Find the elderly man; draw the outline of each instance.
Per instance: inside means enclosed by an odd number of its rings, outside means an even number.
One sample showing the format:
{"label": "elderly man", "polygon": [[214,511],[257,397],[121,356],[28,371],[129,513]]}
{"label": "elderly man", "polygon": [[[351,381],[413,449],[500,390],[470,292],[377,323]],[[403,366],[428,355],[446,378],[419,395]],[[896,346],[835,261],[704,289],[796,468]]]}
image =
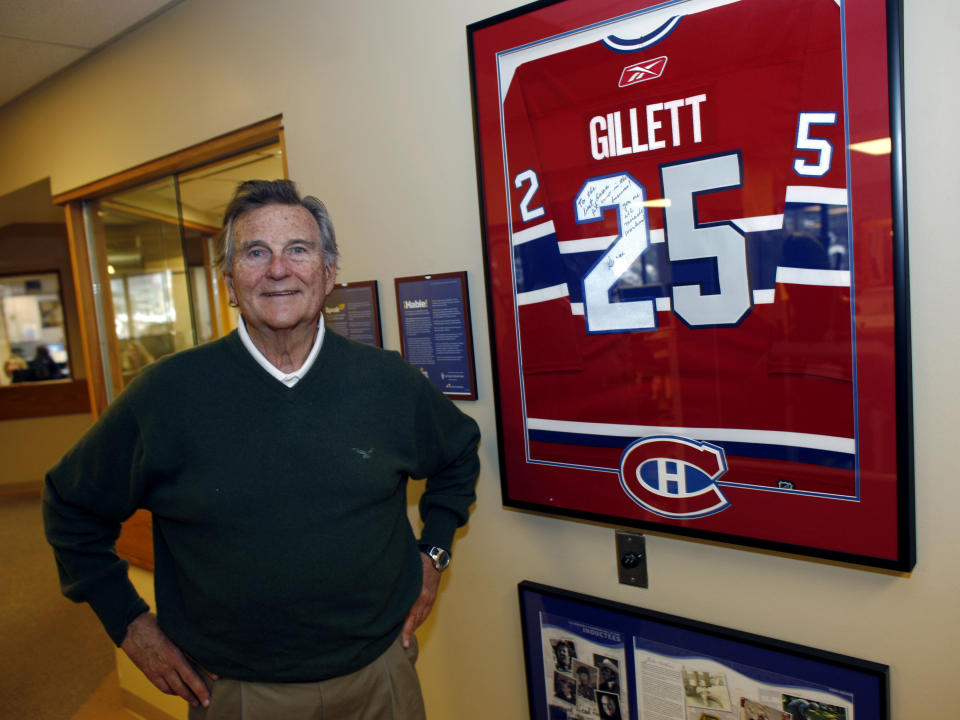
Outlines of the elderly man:
{"label": "elderly man", "polygon": [[[396,354],[355,343],[324,329],[322,304],[334,285],[338,253],[332,225],[322,202],[300,197],[290,181],[251,181],[241,185],[225,214],[222,265],[231,300],[242,312],[238,332],[150,364],[47,477],[44,507],[47,535],[55,550],[64,594],[90,603],[111,637],[159,689],[191,702],[190,718],[262,720],[309,718],[423,718],[423,704],[413,662],[417,653],[414,632],[431,610],[456,527],[466,523],[478,472],[477,425]],[[126,565],[112,549],[122,522],[141,506],[153,512],[157,616],[153,615],[128,580]],[[424,528],[418,543],[406,518],[406,477],[428,478],[419,508]]]}

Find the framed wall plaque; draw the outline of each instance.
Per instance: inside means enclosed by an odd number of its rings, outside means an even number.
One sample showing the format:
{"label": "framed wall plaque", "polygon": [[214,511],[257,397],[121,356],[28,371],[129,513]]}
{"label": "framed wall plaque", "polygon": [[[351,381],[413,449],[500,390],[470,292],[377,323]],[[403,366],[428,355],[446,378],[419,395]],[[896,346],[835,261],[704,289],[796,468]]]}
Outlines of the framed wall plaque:
{"label": "framed wall plaque", "polygon": [[473,400],[477,398],[473,347],[466,279],[466,271],[394,279],[403,357],[422,372],[447,396],[454,399]]}
{"label": "framed wall plaque", "polygon": [[346,337],[378,347],[383,347],[380,318],[377,280],[336,283],[333,291],[327,297],[324,304],[324,318],[326,326]]}
{"label": "framed wall plaque", "polygon": [[681,720],[889,720],[889,667],[881,664],[595,598],[525,581],[518,585],[531,718],[554,720],[593,720],[598,718]]}
{"label": "framed wall plaque", "polygon": [[882,0],[567,0],[538,3],[468,26],[477,138],[478,172],[505,505],[898,570],[914,565],[911,393],[903,171],[899,4]]}

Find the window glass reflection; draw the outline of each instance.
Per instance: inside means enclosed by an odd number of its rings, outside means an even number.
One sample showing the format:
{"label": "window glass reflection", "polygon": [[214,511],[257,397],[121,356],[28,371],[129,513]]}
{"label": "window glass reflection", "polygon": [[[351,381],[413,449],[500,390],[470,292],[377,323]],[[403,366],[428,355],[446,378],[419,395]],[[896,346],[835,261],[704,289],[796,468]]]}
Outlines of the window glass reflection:
{"label": "window glass reflection", "polygon": [[155,359],[195,344],[191,308],[191,300],[184,260],[183,241],[173,178],[166,179],[119,193],[104,199],[101,203],[100,218],[103,223],[114,318],[114,328],[124,386],[141,371],[143,366]]}
{"label": "window glass reflection", "polygon": [[62,379],[70,376],[59,280],[57,273],[45,273],[2,277],[0,281],[0,355],[3,359],[4,367],[0,384],[8,384]]}

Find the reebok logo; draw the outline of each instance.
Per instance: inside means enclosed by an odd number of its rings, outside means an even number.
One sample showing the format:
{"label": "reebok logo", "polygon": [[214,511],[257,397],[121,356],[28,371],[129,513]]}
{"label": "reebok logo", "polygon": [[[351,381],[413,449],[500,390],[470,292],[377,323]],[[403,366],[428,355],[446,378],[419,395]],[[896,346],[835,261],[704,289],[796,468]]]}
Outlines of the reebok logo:
{"label": "reebok logo", "polygon": [[662,75],[667,62],[667,56],[662,56],[630,65],[623,69],[619,83],[619,87],[625,87],[645,81],[655,79]]}

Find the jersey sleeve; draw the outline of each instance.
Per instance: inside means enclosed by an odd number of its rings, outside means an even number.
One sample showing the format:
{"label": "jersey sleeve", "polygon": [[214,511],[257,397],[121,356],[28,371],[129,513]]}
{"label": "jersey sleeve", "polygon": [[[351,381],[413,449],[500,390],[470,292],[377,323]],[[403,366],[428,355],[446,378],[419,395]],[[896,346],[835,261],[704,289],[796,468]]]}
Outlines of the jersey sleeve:
{"label": "jersey sleeve", "polygon": [[524,66],[520,66],[514,75],[503,106],[504,128],[510,203],[510,240],[514,265],[513,272],[523,371],[529,373],[580,369],[581,363],[571,306],[568,274],[561,257],[551,204],[540,162],[540,157],[523,92]]}
{"label": "jersey sleeve", "polygon": [[828,0],[810,0],[807,31],[801,34],[806,40],[796,107],[796,129],[785,194],[782,252],[779,259],[768,358],[769,373],[801,374],[846,381],[853,378],[852,350],[849,235],[848,231],[849,201],[846,184],[845,123],[841,43],[840,7]]}

